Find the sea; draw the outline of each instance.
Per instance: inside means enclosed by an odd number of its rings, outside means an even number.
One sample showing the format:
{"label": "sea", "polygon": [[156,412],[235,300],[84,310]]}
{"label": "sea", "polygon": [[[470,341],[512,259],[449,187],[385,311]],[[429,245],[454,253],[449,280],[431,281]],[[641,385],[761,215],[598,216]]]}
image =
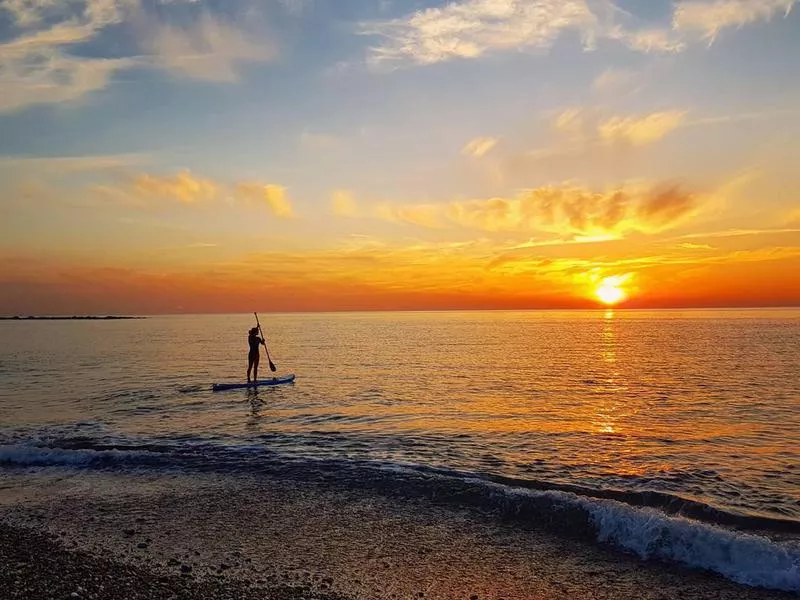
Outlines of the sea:
{"label": "sea", "polygon": [[[512,520],[543,522],[552,532],[618,548],[645,561],[663,561],[712,572],[739,584],[800,593],[800,309],[761,310],[396,312],[259,315],[276,374],[296,374],[294,384],[213,393],[212,384],[245,381],[248,329],[256,324],[252,314],[156,316],[129,320],[0,320],[0,478],[13,472],[122,473],[131,478],[177,471],[188,477],[212,474],[258,474],[403,497],[435,498],[437,502],[477,507]],[[272,377],[264,356],[258,377]]]}

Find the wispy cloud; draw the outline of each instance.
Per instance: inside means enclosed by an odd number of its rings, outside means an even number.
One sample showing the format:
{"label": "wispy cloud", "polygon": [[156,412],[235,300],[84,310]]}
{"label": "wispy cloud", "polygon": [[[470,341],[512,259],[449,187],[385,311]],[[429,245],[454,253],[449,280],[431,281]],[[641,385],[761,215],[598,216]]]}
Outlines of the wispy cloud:
{"label": "wispy cloud", "polygon": [[495,185],[520,187],[530,185],[531,173],[549,173],[554,178],[572,179],[580,164],[593,166],[602,165],[613,166],[613,161],[641,154],[633,152],[655,144],[678,131],[686,123],[688,112],[674,109],[642,114],[610,114],[602,108],[578,107],[563,109],[556,113],[547,114],[544,124],[550,126],[551,136],[543,135],[538,138],[545,141],[543,146],[531,147],[528,139],[505,139],[497,143],[492,150],[476,167]]}
{"label": "wispy cloud", "polygon": [[731,28],[740,28],[759,21],[768,21],[780,15],[787,16],[798,0],[684,0],[673,2],[673,11],[671,23],[658,27],[649,27],[641,29],[619,28],[609,36],[624,42],[633,49],[646,52],[681,52],[694,42],[703,41],[711,44],[723,30]]}
{"label": "wispy cloud", "polygon": [[670,110],[670,111],[657,112],[642,116],[624,117],[617,116],[601,121],[597,127],[597,132],[602,140],[612,143],[628,143],[634,146],[649,144],[660,140],[680,127],[686,115],[685,111]]}
{"label": "wispy cloud", "polygon": [[685,121],[684,126],[699,126],[714,125],[755,121],[761,121],[773,119],[778,119],[800,115],[800,109],[787,109],[783,110],[767,110],[756,112],[736,113],[725,115],[702,117]]}
{"label": "wispy cloud", "polygon": [[576,30],[580,32],[586,45],[591,45],[598,28],[598,20],[584,0],[465,0],[446,4],[442,7],[422,9],[406,17],[363,25],[363,33],[376,35],[384,39],[382,44],[372,47],[370,61],[375,66],[427,65],[455,58],[474,58],[495,50],[548,49],[565,30]]}
{"label": "wispy cloud", "polygon": [[36,1],[17,0],[0,4],[0,10],[5,9],[11,16],[20,34],[0,45],[0,112],[12,111],[36,103],[57,103],[75,100],[107,86],[116,71],[136,66],[140,60],[135,57],[95,58],[68,53],[68,49],[92,40],[100,31],[123,22],[130,10],[131,3],[124,0],[85,0],[67,3],[48,0]]}
{"label": "wispy cloud", "polygon": [[618,40],[634,50],[646,53],[677,53],[685,50],[688,43],[673,31],[666,27],[661,28],[653,27],[638,30],[621,27],[617,27],[609,34],[610,38]]}
{"label": "wispy cloud", "polygon": [[793,228],[776,228],[754,229],[731,229],[715,231],[694,233],[681,236],[681,239],[725,238],[730,237],[757,236],[767,235],[768,236],[779,234],[791,234],[800,233],[800,228]]}
{"label": "wispy cloud", "polygon": [[643,189],[614,189],[598,192],[579,187],[560,187],[548,186],[531,190],[512,198],[493,198],[433,204],[405,205],[380,205],[377,215],[385,219],[432,228],[456,227],[491,232],[546,232],[556,234],[563,240],[573,240],[578,237],[594,240],[618,238],[632,232],[658,232],[674,227],[694,214],[699,207],[699,197],[673,186],[659,186]]}
{"label": "wispy cloud", "polygon": [[733,27],[740,27],[758,21],[768,21],[778,15],[788,15],[797,0],[715,0],[711,1],[687,1],[676,3],[673,20],[673,28],[680,33],[693,34],[699,34],[709,42],[713,41],[722,30]]}
{"label": "wispy cloud", "polygon": [[585,144],[600,143],[620,144],[625,143],[636,146],[657,142],[680,127],[688,112],[679,110],[671,110],[635,115],[617,115],[605,116],[601,111],[583,108],[570,108],[562,111],[553,118],[552,125],[555,130]]}
{"label": "wispy cloud", "polygon": [[221,191],[220,187],[212,180],[196,176],[189,171],[182,171],[172,176],[161,176],[144,173],[135,177],[131,183],[130,190],[134,195],[145,198],[154,198],[174,200],[184,204],[193,204],[215,200],[219,195]]}
{"label": "wispy cloud", "polygon": [[[224,82],[237,81],[239,64],[248,61],[265,61],[275,57],[276,49],[268,36],[256,40],[245,34],[239,25],[211,14],[197,4],[198,17],[181,26],[171,25],[140,0],[5,0],[0,6],[10,17],[12,37],[0,44],[0,112],[16,111],[33,104],[56,104],[73,102],[109,86],[118,72],[134,68],[165,68],[173,72],[198,79]],[[97,54],[97,39],[106,34],[130,35],[141,44],[144,52],[123,54]],[[83,52],[83,46],[94,43],[93,52]]]}
{"label": "wispy cloud", "polygon": [[143,173],[123,176],[119,185],[94,186],[94,192],[109,200],[127,202],[142,206],[159,206],[165,201],[189,206],[198,205],[226,204],[253,207],[267,207],[275,216],[285,218],[292,217],[294,212],[285,187],[278,185],[252,181],[246,181],[229,184],[197,175],[188,170],[183,170],[171,175],[162,175]]}
{"label": "wispy cloud", "polygon": [[203,256],[193,268],[186,268],[184,250],[180,266],[136,268],[130,262],[115,260],[112,268],[100,258],[72,262],[61,256],[47,258],[0,254],[0,312],[83,312],[106,311],[110,305],[120,312],[154,312],[226,310],[245,311],[259,301],[259,286],[267,277],[272,281],[269,306],[276,310],[303,310],[435,308],[567,307],[592,306],[597,283],[610,276],[634,277],[641,292],[640,305],[751,305],[765,301],[775,305],[794,305],[800,297],[800,285],[791,280],[783,287],[741,286],[742,272],[752,275],[783,272],[798,266],[800,247],[772,247],[726,252],[687,252],[677,248],[670,252],[588,258],[561,248],[557,256],[535,247],[510,247],[485,241],[465,243],[416,243],[397,247],[380,243],[343,244],[335,248],[297,252],[277,251],[225,258]]}
{"label": "wispy cloud", "polygon": [[257,182],[243,182],[236,185],[235,190],[236,197],[257,205],[263,204],[269,207],[274,214],[279,217],[293,217],[293,210],[291,204],[287,196],[285,187],[272,184],[265,184]]}
{"label": "wispy cloud", "polygon": [[584,48],[591,49],[599,38],[616,41],[636,51],[670,53],[679,52],[698,39],[712,40],[723,29],[742,26],[756,21],[772,19],[775,15],[789,12],[797,0],[691,0],[674,3],[672,19],[669,23],[639,26],[611,0],[460,0],[440,7],[420,9],[402,18],[362,24],[362,33],[379,37],[383,41],[371,47],[368,62],[375,67],[396,67],[432,64],[459,58],[465,59],[476,58],[492,52],[530,50],[548,50],[564,32],[573,31],[580,35]]}
{"label": "wispy cloud", "polygon": [[478,137],[471,140],[462,148],[461,153],[464,155],[479,158],[484,156],[490,152],[497,144],[499,140],[497,138],[487,137]]}
{"label": "wispy cloud", "polygon": [[377,206],[375,210],[375,215],[380,218],[390,221],[406,223],[429,228],[440,228],[448,226],[447,220],[445,218],[446,205],[438,204],[419,204],[399,205],[386,203]]}
{"label": "wispy cloud", "polygon": [[707,244],[698,244],[689,242],[685,242],[678,245],[679,248],[690,250],[714,250],[715,248]]}
{"label": "wispy cloud", "polygon": [[637,76],[635,72],[631,70],[611,67],[605,70],[595,78],[592,85],[592,89],[596,92],[603,94],[610,93],[618,93],[622,90],[631,87]]}
{"label": "wispy cloud", "polygon": [[189,26],[178,26],[167,24],[157,24],[145,45],[155,59],[156,64],[179,74],[196,79],[224,82],[236,82],[239,78],[238,67],[240,63],[265,61],[275,58],[277,54],[276,46],[264,35],[257,39],[243,32],[240,28],[209,13],[205,12]]}

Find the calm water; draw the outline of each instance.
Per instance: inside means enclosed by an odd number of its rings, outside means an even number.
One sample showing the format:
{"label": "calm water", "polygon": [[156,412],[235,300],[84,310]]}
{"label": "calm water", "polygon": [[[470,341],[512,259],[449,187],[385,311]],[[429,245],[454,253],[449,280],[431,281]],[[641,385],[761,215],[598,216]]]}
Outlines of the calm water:
{"label": "calm water", "polygon": [[212,394],[211,383],[244,379],[247,329],[254,323],[250,315],[157,317],[128,321],[0,322],[0,463],[11,469],[23,466],[126,468],[163,467],[253,470],[276,464],[330,464],[343,473],[349,465],[376,465],[398,475],[402,470],[537,490],[566,490],[584,499],[612,498],[645,511],[649,507],[719,525],[800,530],[800,310],[764,311],[604,312],[491,312],[264,315],[262,322],[278,372],[297,373],[295,385]]}

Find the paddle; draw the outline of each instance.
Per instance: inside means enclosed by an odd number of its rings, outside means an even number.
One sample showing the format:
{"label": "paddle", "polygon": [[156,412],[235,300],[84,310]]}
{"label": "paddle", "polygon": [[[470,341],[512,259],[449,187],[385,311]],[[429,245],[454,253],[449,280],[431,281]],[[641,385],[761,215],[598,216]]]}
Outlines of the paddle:
{"label": "paddle", "polygon": [[[264,343],[265,351],[268,359],[270,371],[274,372],[277,370],[275,365],[271,360],[265,341]],[[264,341],[265,337],[261,328],[257,313],[254,312],[257,322],[258,329],[261,336]]]}

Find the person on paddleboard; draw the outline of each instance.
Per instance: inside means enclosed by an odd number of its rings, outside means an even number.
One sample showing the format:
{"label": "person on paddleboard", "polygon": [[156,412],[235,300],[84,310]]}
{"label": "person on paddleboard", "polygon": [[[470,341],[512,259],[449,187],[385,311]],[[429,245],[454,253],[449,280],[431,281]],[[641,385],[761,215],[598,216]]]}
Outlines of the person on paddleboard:
{"label": "person on paddleboard", "polygon": [[247,381],[249,384],[251,380],[250,375],[253,370],[253,381],[258,381],[258,368],[260,357],[260,351],[259,346],[263,344],[266,348],[265,340],[258,335],[259,331],[258,327],[254,327],[249,330],[248,341],[249,348],[247,376]]}

